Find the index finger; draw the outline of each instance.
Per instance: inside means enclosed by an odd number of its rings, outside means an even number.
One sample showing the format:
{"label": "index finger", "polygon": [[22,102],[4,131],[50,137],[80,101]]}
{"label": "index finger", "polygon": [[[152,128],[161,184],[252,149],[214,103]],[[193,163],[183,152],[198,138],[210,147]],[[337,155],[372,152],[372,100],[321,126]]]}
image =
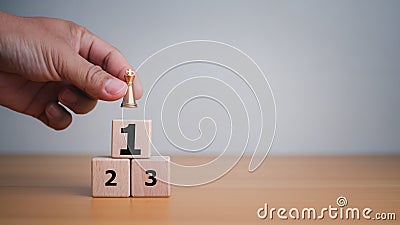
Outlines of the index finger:
{"label": "index finger", "polygon": [[[118,78],[124,81],[125,70],[132,67],[118,49],[117,49],[103,40],[99,38],[90,32],[84,29],[81,33],[79,48],[79,54],[93,64],[101,66],[105,71]],[[140,80],[137,76],[134,80],[134,93],[135,99],[140,99],[143,92]]]}

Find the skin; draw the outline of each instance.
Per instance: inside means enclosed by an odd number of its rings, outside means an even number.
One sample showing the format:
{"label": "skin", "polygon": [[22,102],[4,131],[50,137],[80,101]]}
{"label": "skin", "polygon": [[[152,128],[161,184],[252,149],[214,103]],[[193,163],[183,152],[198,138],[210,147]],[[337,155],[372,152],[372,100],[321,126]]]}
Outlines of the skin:
{"label": "skin", "polygon": [[[72,22],[58,19],[36,17],[32,18],[16,16],[0,12],[0,104],[10,109],[36,118],[55,130],[61,130],[67,128],[72,123],[72,116],[65,107],[77,114],[84,114],[89,112],[95,107],[97,100],[112,101],[122,98],[126,94],[127,86],[124,80],[125,70],[132,67],[117,49],[94,35],[83,27]],[[135,91],[134,95],[136,99],[140,99],[143,91],[138,76],[134,80]]]}

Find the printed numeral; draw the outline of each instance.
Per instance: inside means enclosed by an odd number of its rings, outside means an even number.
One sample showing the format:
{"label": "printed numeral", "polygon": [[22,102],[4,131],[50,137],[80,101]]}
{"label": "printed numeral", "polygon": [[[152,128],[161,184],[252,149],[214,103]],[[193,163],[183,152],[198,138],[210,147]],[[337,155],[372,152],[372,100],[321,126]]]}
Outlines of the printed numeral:
{"label": "printed numeral", "polygon": [[145,184],[147,186],[152,186],[156,185],[157,181],[156,177],[155,179],[156,175],[156,171],[152,170],[148,170],[147,169],[146,174],[152,174],[150,175],[149,175],[148,179],[152,181],[151,182],[147,182],[146,180]]}
{"label": "printed numeral", "polygon": [[105,186],[117,186],[117,183],[113,183],[113,182],[116,177],[116,172],[113,170],[108,170],[104,173],[107,174],[111,174],[111,176],[109,180],[105,183]]}
{"label": "printed numeral", "polygon": [[127,149],[120,149],[120,155],[140,155],[141,153],[141,149],[135,149],[135,124],[129,124],[127,127],[123,128],[121,128],[121,133],[127,133]]}

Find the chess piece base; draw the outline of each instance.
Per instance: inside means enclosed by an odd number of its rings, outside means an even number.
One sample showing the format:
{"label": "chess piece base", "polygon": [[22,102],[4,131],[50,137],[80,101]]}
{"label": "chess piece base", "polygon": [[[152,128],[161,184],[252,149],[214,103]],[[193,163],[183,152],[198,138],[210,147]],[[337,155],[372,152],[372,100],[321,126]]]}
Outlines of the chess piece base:
{"label": "chess piece base", "polygon": [[133,103],[121,103],[121,107],[134,108],[138,107],[137,106],[137,104]]}

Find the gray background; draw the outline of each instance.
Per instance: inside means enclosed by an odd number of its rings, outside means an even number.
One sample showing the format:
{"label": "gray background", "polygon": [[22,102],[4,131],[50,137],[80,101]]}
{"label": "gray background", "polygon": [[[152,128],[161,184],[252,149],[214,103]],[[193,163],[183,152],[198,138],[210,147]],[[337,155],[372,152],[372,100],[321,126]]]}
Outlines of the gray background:
{"label": "gray background", "polygon": [[[239,48],[252,57],[266,74],[274,92],[277,102],[278,124],[276,139],[271,154],[347,154],[370,153],[400,153],[400,99],[400,1],[81,1],[15,1],[0,1],[0,10],[18,15],[56,17],[73,21],[86,27],[121,50],[131,64],[136,66],[154,52],[173,43],[194,39],[208,39],[226,42]],[[119,102],[108,103],[100,102],[93,112],[86,115],[74,117],[73,124],[67,130],[59,132],[51,130],[36,120],[0,107],[0,153],[56,153],[109,154],[110,145],[111,119],[120,118]],[[141,76],[143,83],[152,82]],[[232,149],[233,153],[239,153],[241,149]],[[153,137],[153,142],[158,142],[158,138]]]}

